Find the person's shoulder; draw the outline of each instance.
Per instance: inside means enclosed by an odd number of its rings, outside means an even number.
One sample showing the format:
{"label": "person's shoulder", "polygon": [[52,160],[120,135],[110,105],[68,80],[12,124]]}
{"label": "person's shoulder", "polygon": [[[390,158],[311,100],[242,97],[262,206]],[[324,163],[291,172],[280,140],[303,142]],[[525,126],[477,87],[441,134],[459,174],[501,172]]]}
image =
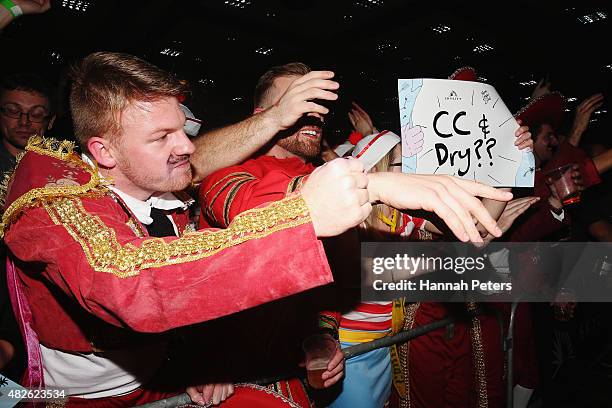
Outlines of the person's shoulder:
{"label": "person's shoulder", "polygon": [[226,180],[230,180],[246,178],[259,178],[263,176],[270,167],[269,156],[260,156],[249,160],[248,160],[240,164],[223,168],[212,173],[204,178],[200,186],[200,191],[208,188]]}
{"label": "person's shoulder", "polygon": [[58,198],[99,196],[102,191],[106,191],[105,183],[100,177],[97,169],[84,162],[77,153],[73,142],[35,136],[30,139],[26,147],[26,151],[17,158],[17,165],[14,172],[2,182],[0,197],[3,209],[2,218],[2,226],[7,226],[27,208],[34,207]]}

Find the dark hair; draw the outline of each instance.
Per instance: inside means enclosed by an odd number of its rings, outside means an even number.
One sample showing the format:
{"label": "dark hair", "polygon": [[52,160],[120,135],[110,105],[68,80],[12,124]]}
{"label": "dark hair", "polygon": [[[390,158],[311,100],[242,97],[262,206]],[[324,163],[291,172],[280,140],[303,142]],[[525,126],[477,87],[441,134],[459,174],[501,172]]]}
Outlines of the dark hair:
{"label": "dark hair", "polygon": [[87,56],[77,65],[72,68],[71,76],[72,82],[70,97],[70,106],[77,140],[84,146],[91,137],[106,134],[117,137],[121,132],[120,120],[121,114],[128,104],[134,101],[153,101],[166,97],[179,97],[187,93],[187,82],[178,79],[168,72],[137,57],[128,54],[107,52],[97,52]]}
{"label": "dark hair", "polygon": [[260,77],[256,85],[254,93],[254,106],[258,107],[266,97],[269,90],[272,86],[275,79],[280,77],[297,76],[302,76],[312,71],[306,64],[299,62],[294,62],[286,64],[272,67]]}
{"label": "dark hair", "polygon": [[537,123],[532,124],[534,125],[529,125],[529,130],[532,136],[532,139],[535,144],[538,135],[542,129],[542,127],[548,122],[539,122]]}
{"label": "dark hair", "polygon": [[53,113],[55,110],[54,92],[48,82],[39,75],[32,73],[14,73],[4,76],[0,81],[0,93],[7,91],[14,91],[16,90],[39,94],[48,99],[50,111],[49,113]]}

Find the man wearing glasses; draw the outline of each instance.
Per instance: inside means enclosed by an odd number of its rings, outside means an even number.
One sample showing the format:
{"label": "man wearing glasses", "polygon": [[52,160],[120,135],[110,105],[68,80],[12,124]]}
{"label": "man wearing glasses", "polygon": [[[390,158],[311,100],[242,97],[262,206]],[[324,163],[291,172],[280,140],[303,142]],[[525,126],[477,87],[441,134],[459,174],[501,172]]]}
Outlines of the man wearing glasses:
{"label": "man wearing glasses", "polygon": [[28,140],[34,134],[44,135],[45,131],[52,127],[55,117],[52,110],[52,101],[50,88],[41,77],[33,74],[13,74],[3,78],[0,84],[0,133],[2,137],[2,143],[0,143],[0,170],[2,174],[13,169],[15,165],[15,157],[24,150]]}

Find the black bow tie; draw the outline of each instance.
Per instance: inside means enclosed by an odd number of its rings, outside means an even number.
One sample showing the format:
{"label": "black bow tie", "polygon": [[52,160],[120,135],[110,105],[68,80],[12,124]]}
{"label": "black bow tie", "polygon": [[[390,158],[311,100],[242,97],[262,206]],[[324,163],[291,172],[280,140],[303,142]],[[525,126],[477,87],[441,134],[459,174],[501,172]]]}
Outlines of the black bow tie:
{"label": "black bow tie", "polygon": [[154,220],[151,224],[145,226],[150,236],[157,237],[161,237],[176,236],[176,234],[172,223],[168,217],[163,210],[156,208],[152,207],[151,210],[150,217]]}

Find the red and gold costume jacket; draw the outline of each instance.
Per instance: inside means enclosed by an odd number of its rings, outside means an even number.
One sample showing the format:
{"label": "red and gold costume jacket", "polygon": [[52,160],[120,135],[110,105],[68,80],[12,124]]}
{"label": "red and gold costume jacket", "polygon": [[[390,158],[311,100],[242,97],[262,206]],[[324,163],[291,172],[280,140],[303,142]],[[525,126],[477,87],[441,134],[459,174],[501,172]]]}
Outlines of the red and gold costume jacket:
{"label": "red and gold costume jacket", "polygon": [[[32,138],[9,183],[2,221],[4,239],[32,313],[32,325],[41,343],[50,348],[71,352],[89,352],[123,345],[125,337],[134,332],[155,333],[216,318],[329,283],[332,278],[321,242],[316,238],[305,201],[298,195],[240,214],[223,230],[185,231],[186,213],[174,214],[181,237],[151,238],[129,210],[105,185],[97,170],[86,164],[73,151],[71,143]],[[290,239],[291,253],[285,246]],[[256,255],[256,263],[248,256]]]}
{"label": "red and gold costume jacket", "polygon": [[315,168],[312,164],[303,161],[297,158],[280,159],[270,156],[261,156],[247,161],[243,164],[222,169],[205,178],[201,184],[199,194],[202,207],[201,210],[200,227],[212,226],[226,228],[235,217],[245,211],[270,202],[279,201],[299,189],[306,178]]}

